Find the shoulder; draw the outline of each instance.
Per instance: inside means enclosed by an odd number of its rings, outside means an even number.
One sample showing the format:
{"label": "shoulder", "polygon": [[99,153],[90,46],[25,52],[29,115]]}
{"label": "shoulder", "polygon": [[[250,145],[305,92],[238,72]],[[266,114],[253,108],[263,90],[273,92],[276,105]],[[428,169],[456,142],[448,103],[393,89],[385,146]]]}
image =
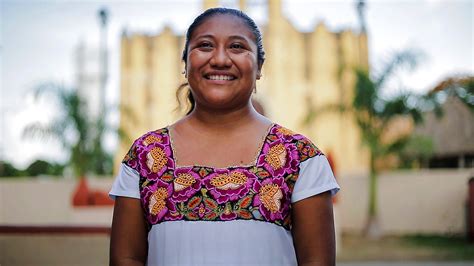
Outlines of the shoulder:
{"label": "shoulder", "polygon": [[157,143],[158,144],[169,144],[170,140],[169,135],[169,131],[167,127],[166,127],[155,130],[151,131],[150,131],[142,135],[133,141],[132,148],[136,148],[149,146],[149,145]]}
{"label": "shoulder", "polygon": [[157,150],[152,154],[155,154],[158,150],[162,151],[163,155],[170,153],[170,140],[168,128],[164,127],[156,130],[150,131],[142,135],[133,141],[133,143],[126,154],[122,162],[131,167],[134,168],[136,167],[136,162],[141,158],[139,158],[141,154],[148,154],[152,150]]}
{"label": "shoulder", "polygon": [[272,128],[269,133],[269,137],[272,138],[277,139],[282,142],[286,145],[290,145],[295,147],[298,153],[300,161],[301,162],[305,161],[310,158],[321,155],[324,155],[322,151],[307,137],[302,134],[293,131],[287,128],[277,124],[275,124]]}

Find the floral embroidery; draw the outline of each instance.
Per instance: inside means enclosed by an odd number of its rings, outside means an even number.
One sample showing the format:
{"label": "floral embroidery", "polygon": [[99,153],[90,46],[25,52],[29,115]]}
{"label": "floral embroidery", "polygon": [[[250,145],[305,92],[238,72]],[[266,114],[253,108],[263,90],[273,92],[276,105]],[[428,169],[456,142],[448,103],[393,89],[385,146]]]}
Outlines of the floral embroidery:
{"label": "floral embroidery", "polygon": [[268,171],[270,175],[274,177],[278,177],[297,172],[299,169],[299,154],[297,149],[295,145],[291,143],[287,143],[280,139],[275,140],[270,142],[264,142],[262,153],[259,158],[257,163],[257,167],[262,167]]}
{"label": "floral embroidery", "polygon": [[283,195],[282,196],[281,190],[280,190],[278,185],[274,184],[268,184],[260,188],[259,193],[260,198],[263,204],[269,211],[273,213],[277,212],[280,208],[281,204],[280,201]]}
{"label": "floral embroidery", "polygon": [[[163,176],[167,171],[169,169],[174,169],[174,162],[171,158],[172,153],[169,144],[164,144],[154,143],[147,146],[137,146],[138,159],[137,157],[138,164],[136,170],[140,169],[139,170],[140,176],[144,177],[150,180],[154,180],[166,178],[168,176]],[[165,181],[169,183],[169,179]]]}
{"label": "floral embroidery", "polygon": [[164,152],[161,148],[157,147],[154,147],[147,155],[147,161],[146,163],[148,167],[152,172],[156,173],[164,167],[168,159],[166,157]]}
{"label": "floral embroidery", "polygon": [[174,185],[175,191],[180,191],[187,188],[188,187],[195,183],[196,183],[196,181],[191,174],[185,173],[183,174],[178,174],[175,180],[174,181]]}
{"label": "floral embroidery", "polygon": [[194,195],[200,190],[201,186],[200,176],[196,173],[192,171],[192,168],[182,168],[175,170],[173,183],[174,187],[173,199],[179,202],[185,201],[189,199],[190,197]]}
{"label": "floral embroidery", "polygon": [[215,176],[211,178],[210,183],[213,186],[223,190],[236,189],[245,184],[248,179],[246,175],[240,172],[235,171],[230,174],[220,174]]}
{"label": "floral embroidery", "polygon": [[150,135],[146,137],[143,142],[144,145],[147,146],[153,143],[161,143],[161,137],[156,135]]}
{"label": "floral embroidery", "polygon": [[224,203],[228,201],[233,201],[243,197],[248,193],[253,183],[256,178],[252,173],[247,170],[243,169],[229,170],[225,169],[223,170],[215,170],[215,172],[207,176],[203,181],[207,188],[209,192],[219,204]]}
{"label": "floral embroidery", "polygon": [[291,136],[296,134],[292,131],[286,128],[282,127],[278,127],[277,130],[277,132],[287,136]]}
{"label": "floral embroidery", "polygon": [[149,208],[151,213],[151,214],[156,215],[160,212],[165,208],[165,200],[168,196],[167,190],[166,189],[161,187],[154,192],[150,198]]}
{"label": "floral embroidery", "polygon": [[268,152],[265,156],[265,160],[272,168],[277,170],[281,168],[285,165],[287,152],[283,144],[280,143],[275,146],[271,147]]}
{"label": "floral embroidery", "polygon": [[268,178],[261,182],[256,182],[254,185],[254,191],[259,192],[254,198],[253,205],[257,207],[264,218],[269,221],[278,221],[277,224],[286,216],[289,215],[291,193],[283,178]]}
{"label": "floral embroidery", "polygon": [[[150,224],[155,224],[163,220],[163,218],[168,218],[164,216],[170,216],[171,216],[170,220],[174,217],[176,217],[176,212],[176,208],[170,200],[168,196],[172,194],[172,186],[169,184],[160,180],[155,181],[157,182],[150,182],[150,185],[141,188],[141,197],[142,205],[146,207],[146,218]],[[174,216],[170,215],[174,212]]]}
{"label": "floral embroidery", "polygon": [[145,134],[134,143],[122,162],[136,170],[140,176],[139,185],[142,205],[144,209],[147,222],[151,225],[167,221],[181,220],[194,221],[200,220],[207,221],[226,221],[239,219],[250,220],[257,220],[274,223],[287,229],[291,229],[291,194],[299,174],[299,167],[300,163],[314,156],[322,155],[321,151],[311,142],[303,136],[278,125],[273,125],[266,136],[255,165],[220,169],[199,166],[191,167],[176,167],[167,128],[162,129]]}

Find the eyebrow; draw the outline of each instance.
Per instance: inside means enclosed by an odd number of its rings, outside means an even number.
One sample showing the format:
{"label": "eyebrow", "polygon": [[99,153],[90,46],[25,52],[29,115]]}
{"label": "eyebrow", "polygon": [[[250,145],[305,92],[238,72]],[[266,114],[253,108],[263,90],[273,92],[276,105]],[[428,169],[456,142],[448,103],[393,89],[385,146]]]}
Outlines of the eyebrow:
{"label": "eyebrow", "polygon": [[[240,35],[232,35],[228,37],[230,38],[228,39],[237,39],[242,40],[247,42],[252,41],[247,38]],[[209,38],[214,39],[214,35],[208,34],[204,35],[196,36],[196,39],[207,38]]]}

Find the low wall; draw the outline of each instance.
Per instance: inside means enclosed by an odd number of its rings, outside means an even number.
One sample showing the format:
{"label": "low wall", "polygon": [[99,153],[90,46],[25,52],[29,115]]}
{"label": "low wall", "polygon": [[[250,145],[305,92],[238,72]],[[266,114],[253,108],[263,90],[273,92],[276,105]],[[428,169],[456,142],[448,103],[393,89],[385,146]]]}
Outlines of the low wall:
{"label": "low wall", "polygon": [[[112,218],[113,206],[98,206],[76,207],[72,207],[72,196],[77,183],[76,179],[38,178],[4,178],[0,180],[0,225],[53,225],[110,226]],[[95,190],[99,189],[105,192],[109,191],[113,181],[113,178],[93,178],[88,180],[88,184],[90,188]]]}
{"label": "low wall", "polygon": [[[447,234],[458,234],[466,232],[466,215],[465,204],[468,197],[468,179],[474,176],[474,169],[462,169],[460,170],[435,170],[397,171],[382,173],[378,178],[378,210],[381,229],[385,234],[405,234],[424,233]],[[343,177],[339,182],[341,186],[339,205],[339,220],[342,232],[359,232],[364,228],[368,206],[368,178],[359,176]]]}
{"label": "low wall", "polygon": [[[468,196],[468,178],[474,175],[474,169],[463,170],[439,170],[397,171],[380,174],[378,194],[379,219],[382,231],[387,234],[430,233],[465,233],[465,202]],[[112,207],[72,207],[71,200],[77,181],[73,179],[38,178],[2,178],[0,182],[0,225],[51,225],[110,226],[112,217]],[[367,177],[357,176],[349,176],[338,179],[341,187],[337,204],[337,221],[341,232],[360,232],[364,225],[367,213],[368,189]],[[89,188],[94,189],[109,190],[113,182],[113,178],[90,178],[88,182]]]}

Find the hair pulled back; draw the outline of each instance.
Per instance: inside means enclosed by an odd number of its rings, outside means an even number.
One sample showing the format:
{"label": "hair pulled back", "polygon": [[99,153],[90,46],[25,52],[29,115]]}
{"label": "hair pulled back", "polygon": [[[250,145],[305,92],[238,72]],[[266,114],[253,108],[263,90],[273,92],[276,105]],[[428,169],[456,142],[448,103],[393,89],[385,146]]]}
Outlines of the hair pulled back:
{"label": "hair pulled back", "polygon": [[[187,62],[189,43],[196,29],[208,19],[214,16],[219,15],[231,15],[239,18],[243,21],[254,36],[255,40],[254,40],[257,47],[257,61],[259,66],[263,65],[265,58],[265,53],[263,47],[263,40],[262,35],[258,27],[253,19],[240,10],[220,7],[208,9],[198,16],[194,20],[187,30],[186,35],[185,45],[182,54],[182,59],[186,67]],[[194,109],[195,103],[194,99],[190,90],[188,89],[186,93],[186,97],[189,105],[186,112],[186,116]],[[180,96],[183,92],[188,86],[188,83],[182,83],[179,87],[176,93],[177,100],[180,108],[182,104],[181,103]]]}

